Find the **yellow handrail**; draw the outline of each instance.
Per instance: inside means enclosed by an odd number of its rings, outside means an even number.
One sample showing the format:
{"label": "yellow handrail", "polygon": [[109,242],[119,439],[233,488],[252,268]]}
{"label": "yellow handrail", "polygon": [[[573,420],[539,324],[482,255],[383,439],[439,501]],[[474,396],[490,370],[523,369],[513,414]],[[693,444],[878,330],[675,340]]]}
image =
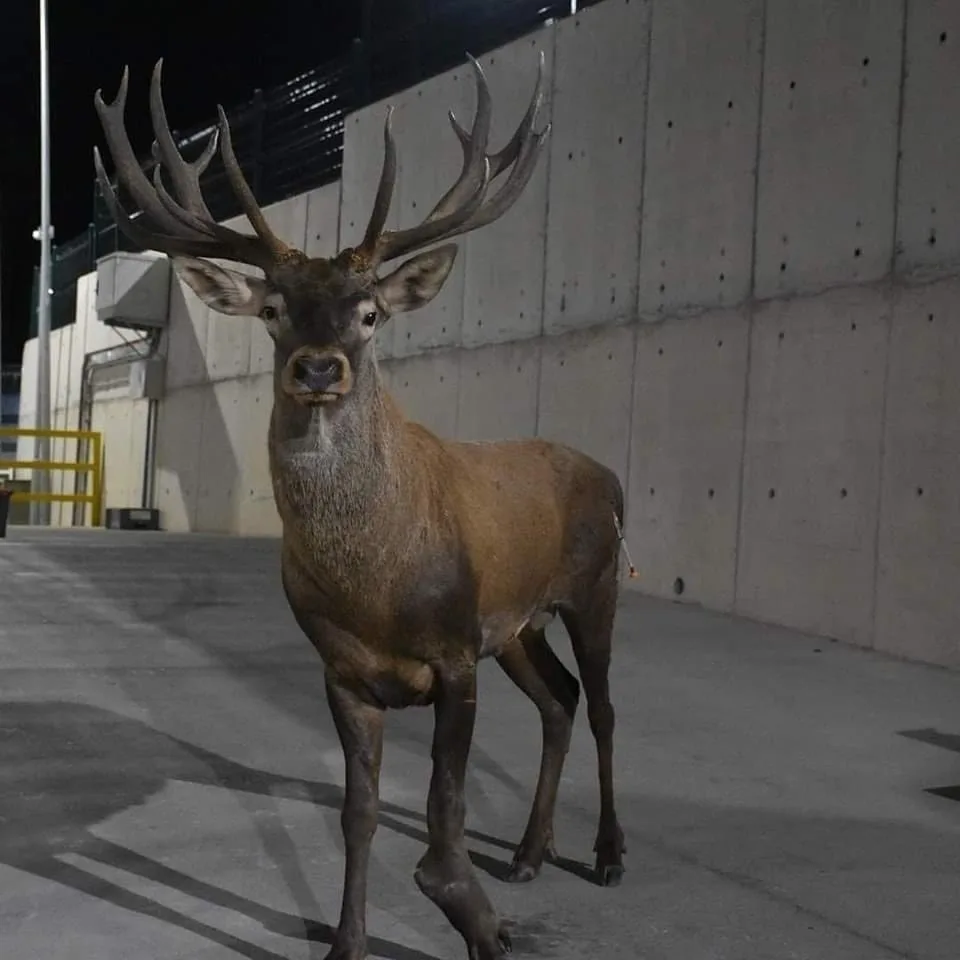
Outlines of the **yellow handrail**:
{"label": "yellow handrail", "polygon": [[27,428],[0,427],[0,437],[44,437],[54,439],[64,439],[89,440],[91,459],[77,462],[44,460],[0,460],[0,469],[22,469],[57,470],[79,472],[89,472],[92,477],[92,490],[89,494],[45,493],[14,491],[11,500],[16,501],[83,503],[91,503],[91,522],[94,527],[102,526],[102,436],[100,432]]}

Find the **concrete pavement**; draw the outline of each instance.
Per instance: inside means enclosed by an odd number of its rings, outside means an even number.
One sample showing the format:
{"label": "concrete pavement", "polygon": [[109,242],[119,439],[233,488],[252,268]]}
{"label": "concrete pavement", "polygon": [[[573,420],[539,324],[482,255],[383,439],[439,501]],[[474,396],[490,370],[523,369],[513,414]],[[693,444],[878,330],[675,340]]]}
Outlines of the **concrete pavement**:
{"label": "concrete pavement", "polygon": [[[0,547],[0,956],[3,960],[322,959],[338,914],[342,875],[339,813],[344,765],[325,703],[319,661],[292,621],[279,587],[277,542],[215,537],[12,528]],[[528,815],[541,740],[536,712],[491,663],[484,666],[468,787],[470,844],[485,887],[513,928],[516,957],[670,960],[957,960],[960,946],[960,675],[689,608],[627,595],[618,621],[613,679],[620,817],[627,835],[627,873],[620,889],[602,890],[586,880],[598,808],[594,747],[581,709],[558,803],[557,842],[565,863],[548,867],[532,885],[508,886],[498,880]],[[374,956],[391,960],[461,960],[461,943],[414,885],[411,872],[422,850],[432,714],[423,710],[390,714],[382,785],[383,810],[373,852],[369,920]],[[558,654],[572,664],[563,630],[551,628]]]}

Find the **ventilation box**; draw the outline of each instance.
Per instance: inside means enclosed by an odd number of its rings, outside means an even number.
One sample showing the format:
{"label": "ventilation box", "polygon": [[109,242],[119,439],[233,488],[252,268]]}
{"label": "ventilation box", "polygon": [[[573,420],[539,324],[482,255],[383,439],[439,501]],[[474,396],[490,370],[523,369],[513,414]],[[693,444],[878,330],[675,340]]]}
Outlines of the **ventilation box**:
{"label": "ventilation box", "polygon": [[98,319],[107,326],[142,331],[165,329],[168,322],[171,261],[164,255],[119,251],[103,257],[97,261],[96,303]]}

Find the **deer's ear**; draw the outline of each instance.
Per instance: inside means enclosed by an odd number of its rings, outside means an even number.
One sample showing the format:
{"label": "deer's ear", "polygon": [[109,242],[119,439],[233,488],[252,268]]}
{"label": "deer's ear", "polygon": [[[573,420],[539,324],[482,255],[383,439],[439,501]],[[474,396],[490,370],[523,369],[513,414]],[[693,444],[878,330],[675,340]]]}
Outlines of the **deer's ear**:
{"label": "deer's ear", "polygon": [[449,244],[417,255],[404,262],[393,272],[378,281],[377,292],[392,312],[404,312],[416,309],[430,302],[439,292],[447,278],[455,260],[458,248],[456,244]]}
{"label": "deer's ear", "polygon": [[259,315],[264,303],[266,288],[264,280],[220,267],[208,261],[187,257],[172,257],[174,268],[181,279],[195,292],[198,297],[212,309],[226,315],[255,317]]}

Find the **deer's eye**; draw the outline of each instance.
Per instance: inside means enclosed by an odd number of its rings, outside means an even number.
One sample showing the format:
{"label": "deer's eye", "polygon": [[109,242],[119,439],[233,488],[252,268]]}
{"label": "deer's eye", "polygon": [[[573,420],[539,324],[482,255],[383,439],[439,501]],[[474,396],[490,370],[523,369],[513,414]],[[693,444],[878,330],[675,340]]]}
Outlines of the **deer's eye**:
{"label": "deer's eye", "polygon": [[376,311],[372,311],[365,314],[361,322],[366,326],[372,326],[376,323],[378,315]]}
{"label": "deer's eye", "polygon": [[271,322],[277,319],[277,309],[271,305],[265,305],[261,311],[261,318],[266,321]]}

